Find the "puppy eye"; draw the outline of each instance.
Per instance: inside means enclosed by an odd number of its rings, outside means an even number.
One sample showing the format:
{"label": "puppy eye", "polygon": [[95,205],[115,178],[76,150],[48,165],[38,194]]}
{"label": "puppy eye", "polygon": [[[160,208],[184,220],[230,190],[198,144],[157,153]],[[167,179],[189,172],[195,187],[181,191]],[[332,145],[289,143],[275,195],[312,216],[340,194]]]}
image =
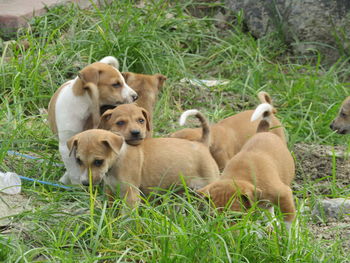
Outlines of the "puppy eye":
{"label": "puppy eye", "polygon": [[93,164],[95,165],[93,166],[99,167],[103,164],[104,160],[100,160],[96,159],[97,160],[94,160]]}
{"label": "puppy eye", "polygon": [[83,164],[80,158],[76,158],[76,161],[79,166],[81,166]]}
{"label": "puppy eye", "polygon": [[141,124],[145,122],[145,120],[141,118],[137,121],[139,121],[140,124],[141,122]]}
{"label": "puppy eye", "polygon": [[119,121],[115,123],[119,126],[123,126],[125,123],[125,121]]}
{"label": "puppy eye", "polygon": [[118,82],[111,85],[115,88],[120,88],[122,86],[120,82]]}
{"label": "puppy eye", "polygon": [[345,118],[347,116],[343,111],[342,113],[341,111],[340,116]]}

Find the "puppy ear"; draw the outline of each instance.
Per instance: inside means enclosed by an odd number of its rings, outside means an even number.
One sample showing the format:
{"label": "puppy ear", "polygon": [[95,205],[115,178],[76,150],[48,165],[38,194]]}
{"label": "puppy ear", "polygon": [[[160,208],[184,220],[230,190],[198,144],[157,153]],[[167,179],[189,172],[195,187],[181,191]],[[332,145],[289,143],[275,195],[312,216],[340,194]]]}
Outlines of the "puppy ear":
{"label": "puppy ear", "polygon": [[125,80],[127,82],[130,76],[130,73],[128,72],[123,72],[121,73]]}
{"label": "puppy ear", "polygon": [[161,74],[155,74],[155,75],[158,80],[158,90],[161,90],[162,86],[163,88],[164,83],[167,79],[167,77]]}
{"label": "puppy ear", "polygon": [[[90,83],[97,85],[99,81],[100,71],[94,67],[90,65],[81,70],[78,74],[79,79],[85,84]],[[85,88],[85,87],[86,86],[82,87]]]}
{"label": "puppy ear", "polygon": [[120,136],[113,133],[110,133],[105,139],[101,140],[101,144],[102,143],[107,147],[111,149],[112,151],[118,155],[122,146],[122,145],[124,141],[123,137]]}
{"label": "puppy ear", "polygon": [[113,110],[107,110],[101,117],[98,126],[99,129],[108,129],[106,130],[110,129],[110,126],[107,125],[109,120],[110,120],[111,116],[112,116]]}
{"label": "puppy ear", "polygon": [[150,122],[149,115],[148,111],[142,108],[142,113],[146,120],[146,128],[149,132],[151,130],[150,126]]}
{"label": "puppy ear", "polygon": [[242,189],[240,197],[241,197],[241,201],[243,205],[247,208],[248,208],[252,207],[253,203],[261,199],[262,194],[262,190],[253,186],[254,187],[248,187],[244,189]]}
{"label": "puppy ear", "polygon": [[69,158],[74,150],[75,150],[75,153],[77,148],[78,142],[78,138],[75,136],[71,137],[67,142],[67,146],[70,151],[69,154]]}

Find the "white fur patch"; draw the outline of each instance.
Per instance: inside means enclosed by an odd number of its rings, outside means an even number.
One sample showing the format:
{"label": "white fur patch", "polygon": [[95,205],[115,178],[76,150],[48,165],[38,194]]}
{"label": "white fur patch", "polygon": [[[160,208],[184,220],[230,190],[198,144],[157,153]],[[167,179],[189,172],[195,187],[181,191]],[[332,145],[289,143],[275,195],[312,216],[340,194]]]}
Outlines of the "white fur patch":
{"label": "white fur patch", "polygon": [[190,109],[192,110],[188,110],[184,112],[183,112],[179,120],[180,127],[181,126],[183,126],[185,124],[188,117],[191,116],[195,115],[199,113],[199,111],[195,109]]}
{"label": "white fur patch", "polygon": [[273,110],[273,106],[267,103],[261,103],[256,109],[251,117],[251,118],[252,123],[253,121],[257,120],[262,117],[265,112],[270,112],[271,114]]}
{"label": "white fur patch", "polygon": [[119,69],[119,63],[117,59],[115,57],[111,56],[108,56],[103,58],[99,61],[102,63],[105,63],[114,67],[117,69]]}

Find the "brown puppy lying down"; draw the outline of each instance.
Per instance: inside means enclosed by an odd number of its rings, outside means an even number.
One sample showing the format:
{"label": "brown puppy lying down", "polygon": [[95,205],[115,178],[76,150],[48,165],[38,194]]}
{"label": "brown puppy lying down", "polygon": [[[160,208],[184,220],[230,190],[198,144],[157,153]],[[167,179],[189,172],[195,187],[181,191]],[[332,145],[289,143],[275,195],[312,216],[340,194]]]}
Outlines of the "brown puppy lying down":
{"label": "brown puppy lying down", "polygon": [[[149,114],[149,122],[150,130],[146,134],[146,138],[151,138],[153,131],[153,114],[155,105],[157,101],[158,94],[167,78],[167,77],[161,74],[148,75],[129,72],[123,72],[122,74],[126,82],[130,87],[137,92],[138,96],[137,100],[135,101],[136,105],[141,107],[145,109]],[[115,109],[115,105],[110,107],[108,106],[101,109],[101,115],[111,109]]]}
{"label": "brown puppy lying down", "polygon": [[[224,169],[227,163],[233,156],[239,152],[242,147],[256,132],[259,122],[258,120],[251,122],[250,119],[254,111],[252,110],[248,110],[227,118],[215,124],[211,125],[210,152],[217,163],[221,171]],[[173,133],[169,137],[176,138],[180,138],[195,141],[201,138],[201,128],[187,128]],[[280,122],[272,113],[271,119],[272,123],[271,128],[272,126],[271,132],[280,137],[285,144],[286,142],[284,131]],[[261,102],[272,104],[272,101],[268,93],[264,92],[260,92],[258,96]],[[184,121],[187,119],[183,116]],[[275,109],[273,109],[273,113],[275,113]]]}
{"label": "brown puppy lying down", "polygon": [[295,171],[294,161],[283,140],[275,134],[269,131],[269,124],[273,109],[271,105],[266,103],[258,106],[252,117],[252,121],[258,119],[262,116],[265,116],[259,123],[256,134],[246,142],[239,153],[234,156],[229,162],[219,180],[206,186],[198,191],[198,192],[211,198],[216,207],[224,207],[228,204],[228,208],[234,211],[239,211],[243,208],[251,208],[252,202],[259,201],[259,205],[267,207],[269,203],[279,206],[284,215],[284,219],[288,228],[295,216],[295,210],[292,191],[290,187],[292,181],[294,177]]}
{"label": "brown puppy lying down", "polygon": [[[206,143],[210,133],[210,129],[204,129],[203,136],[203,143],[173,138],[153,138],[142,140],[135,147],[124,142],[123,137],[109,131],[93,129],[78,134],[70,139],[67,143],[71,153],[74,154],[76,160],[81,170],[81,174],[80,179],[83,185],[89,185],[88,168],[91,167],[92,177],[92,184],[98,184],[102,179],[109,190],[114,196],[119,189],[121,198],[126,198],[127,203],[131,206],[135,206],[139,201],[140,192],[146,195],[150,193],[152,188],[159,187],[165,189],[175,185],[181,185],[181,181],[180,176],[182,176],[189,187],[196,189],[200,188],[218,179],[219,177],[219,171],[215,162],[211,156]],[[145,110],[134,105],[130,105],[131,109],[139,108],[138,117],[132,122],[137,122],[142,119],[146,124],[141,129],[143,133],[148,121],[144,114]],[[198,112],[197,116],[204,119],[201,113]]]}
{"label": "brown puppy lying down", "polygon": [[343,101],[343,102],[339,111],[338,115],[333,121],[330,126],[330,128],[340,134],[346,134],[350,133],[350,96]]}

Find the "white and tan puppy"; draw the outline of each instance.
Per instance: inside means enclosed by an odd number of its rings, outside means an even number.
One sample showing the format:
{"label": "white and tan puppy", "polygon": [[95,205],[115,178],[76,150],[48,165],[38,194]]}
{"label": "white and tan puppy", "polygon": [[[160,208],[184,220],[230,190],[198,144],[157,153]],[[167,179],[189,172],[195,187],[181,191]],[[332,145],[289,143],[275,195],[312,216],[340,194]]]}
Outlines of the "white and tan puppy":
{"label": "white and tan puppy", "polygon": [[[228,162],[234,155],[238,153],[243,146],[256,132],[259,122],[259,120],[252,122],[250,120],[254,110],[248,110],[227,118],[215,124],[211,125],[210,152],[217,163],[221,171],[223,170]],[[187,139],[193,141],[198,140],[201,136],[201,128],[187,128],[178,131],[171,134],[170,137]],[[286,142],[284,130],[279,120],[273,114],[271,117],[272,122],[271,131],[280,137],[284,143]],[[262,103],[268,103],[272,105],[272,101],[268,93],[264,92],[261,92],[257,95]],[[185,117],[183,123],[183,125],[187,119]],[[273,111],[275,114],[275,109]]]}
{"label": "white and tan puppy", "polygon": [[350,133],[350,96],[343,101],[343,102],[339,111],[338,115],[332,122],[330,126],[330,128],[340,134],[346,134]]}
{"label": "white and tan puppy", "polygon": [[[80,170],[73,157],[69,157],[69,152],[66,144],[68,139],[78,133],[87,129],[96,128],[99,122],[100,116],[100,107],[104,105],[115,105],[132,102],[137,99],[137,93],[126,84],[124,78],[115,66],[119,66],[117,60],[112,57],[106,57],[99,62],[95,62],[81,70],[76,78],[65,83],[57,90],[51,99],[48,107],[49,117],[49,123],[53,132],[58,135],[59,143],[59,149],[67,171],[59,181],[65,184],[79,184]],[[110,62],[113,66],[107,64]]]}
{"label": "white and tan puppy", "polygon": [[[295,175],[295,167],[293,158],[286,146],[285,142],[277,135],[269,131],[270,121],[273,109],[271,105],[265,103],[258,106],[251,118],[254,121],[263,117],[258,126],[257,133],[248,140],[239,153],[234,156],[228,163],[224,170],[222,175],[219,180],[206,186],[197,192],[210,197],[216,207],[220,208],[227,207],[234,211],[240,211],[252,207],[253,202],[259,201],[259,205],[266,208],[270,207],[271,203],[279,207],[284,214],[284,219],[288,228],[295,216],[295,210],[292,191],[290,187]],[[273,208],[268,210],[272,212]]]}
{"label": "white and tan puppy", "polygon": [[[110,193],[115,196],[119,189],[121,198],[126,198],[127,203],[131,206],[135,206],[139,201],[140,191],[147,196],[155,187],[166,189],[174,185],[182,185],[181,178],[182,175],[188,187],[196,189],[203,187],[219,178],[219,170],[206,145],[209,130],[204,132],[203,143],[174,138],[153,138],[141,140],[141,143],[134,145],[130,145],[122,141],[122,137],[109,131],[101,130],[89,130],[73,136],[68,142],[68,147],[79,165],[81,170],[80,180],[83,185],[89,185],[88,170],[90,166],[92,173],[92,181],[95,185],[103,179]],[[138,116],[133,122],[139,122],[142,118],[146,124],[139,129],[145,130],[147,119],[144,115],[144,109],[140,108]],[[133,116],[137,116],[133,108],[138,106],[132,105]],[[197,116],[202,115],[198,112]]]}

